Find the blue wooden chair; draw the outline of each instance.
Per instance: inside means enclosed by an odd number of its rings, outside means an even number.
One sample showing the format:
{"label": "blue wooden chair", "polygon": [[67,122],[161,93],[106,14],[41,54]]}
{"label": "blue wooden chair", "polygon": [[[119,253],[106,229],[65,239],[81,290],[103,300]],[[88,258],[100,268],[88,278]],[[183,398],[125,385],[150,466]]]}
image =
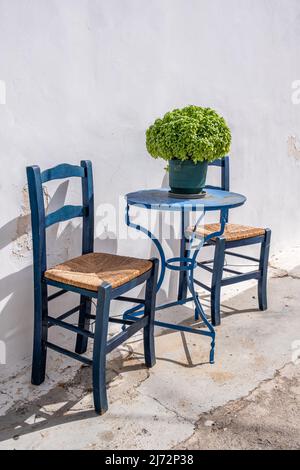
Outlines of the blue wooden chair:
{"label": "blue wooden chair", "polygon": [[[33,243],[34,277],[34,335],[32,377],[32,384],[39,385],[45,380],[46,357],[48,348],[93,366],[93,394],[96,413],[102,414],[107,410],[106,375],[106,355],[142,328],[144,335],[144,350],[146,366],[151,368],[155,363],[154,334],[154,319],[158,265],[158,259],[147,260],[93,252],[94,244],[94,202],[92,165],[90,161],[82,161],[80,166],[63,164],[41,172],[38,166],[27,167],[27,175],[30,199]],[[77,217],[83,218],[82,255],[47,270],[46,243],[46,230],[48,226]],[[67,205],[46,216],[43,197],[43,184],[51,180],[68,178],[80,177],[82,186],[82,206]],[[111,300],[116,300],[144,304],[144,316],[136,322],[109,317],[110,304]],[[48,303],[69,291],[80,295],[80,304],[56,318],[48,314]],[[48,328],[53,326],[60,327],[77,334],[75,353],[48,341]],[[145,300],[127,297],[122,294],[146,282]],[[128,327],[108,341],[108,322],[119,323]],[[86,352],[89,337],[94,340],[92,360],[82,355]],[[69,323],[64,320],[79,311],[78,326]],[[91,314],[91,299],[96,299],[96,315]],[[59,288],[53,295],[48,295],[48,285]],[[90,320],[95,320],[94,334],[90,329]]]}
{"label": "blue wooden chair", "polygon": [[[195,283],[211,293],[211,312],[212,324],[215,326],[220,325],[221,321],[220,312],[220,302],[221,288],[228,285],[245,281],[251,279],[256,279],[258,282],[258,301],[260,310],[267,310],[267,276],[271,230],[267,228],[259,228],[228,223],[228,211],[226,217],[226,227],[222,237],[217,237],[208,241],[207,246],[215,246],[214,259],[196,263],[199,267],[211,273],[212,277],[211,285],[208,286],[196,279]],[[258,263],[257,269],[246,273],[224,267],[225,258],[225,254]],[[227,156],[222,159],[210,163],[211,166],[218,166],[221,170],[221,186],[206,186],[209,188],[216,188],[229,191],[229,157]],[[259,259],[240,253],[229,251],[232,249],[246,246],[260,243],[260,255]],[[197,229],[197,234],[201,236],[216,232],[220,226],[219,222],[214,224],[207,224]],[[232,276],[224,278],[222,274],[225,272],[232,274]]]}

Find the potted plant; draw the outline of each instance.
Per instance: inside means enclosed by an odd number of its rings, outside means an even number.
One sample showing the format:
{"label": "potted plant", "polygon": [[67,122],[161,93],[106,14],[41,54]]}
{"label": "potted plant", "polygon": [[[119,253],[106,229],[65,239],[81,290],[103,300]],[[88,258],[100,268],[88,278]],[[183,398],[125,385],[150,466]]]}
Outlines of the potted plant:
{"label": "potted plant", "polygon": [[181,194],[201,194],[205,185],[208,163],[223,157],[229,152],[231,141],[231,132],[224,119],[213,110],[209,108],[203,108],[195,106],[188,106],[182,109],[176,109],[170,112],[166,113],[162,119],[158,119],[150,126],[146,132],[146,142],[147,150],[153,158],[161,158],[168,161],[169,181],[172,193]]}

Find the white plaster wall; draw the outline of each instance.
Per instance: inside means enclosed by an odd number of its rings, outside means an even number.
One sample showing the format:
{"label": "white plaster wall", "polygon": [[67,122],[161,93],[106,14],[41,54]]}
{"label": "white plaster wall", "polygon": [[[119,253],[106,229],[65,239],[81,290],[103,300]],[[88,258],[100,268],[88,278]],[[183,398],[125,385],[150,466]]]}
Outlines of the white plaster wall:
{"label": "white plaster wall", "polygon": [[[119,196],[133,190],[160,186],[164,178],[164,162],[151,160],[145,149],[145,129],[157,117],[172,108],[193,104],[213,107],[227,118],[233,134],[231,180],[231,189],[247,194],[248,204],[232,213],[232,220],[248,224],[268,226],[273,229],[273,250],[284,249],[287,245],[300,243],[300,227],[298,206],[300,198],[300,151],[297,147],[300,135],[300,106],[291,104],[292,82],[300,78],[300,0],[0,0],[0,79],[6,82],[6,104],[0,104],[0,155],[1,161],[0,184],[0,340],[5,342],[7,350],[7,366],[0,366],[0,374],[6,374],[30,358],[32,335],[32,269],[25,171],[26,165],[37,164],[45,168],[64,161],[74,163],[87,158],[93,161],[94,167],[96,208],[102,203],[118,204]],[[77,222],[51,231],[50,236],[52,260],[77,253],[79,249],[79,228]],[[96,240],[96,248],[141,256],[150,256],[150,246],[146,241],[112,240]],[[58,189],[50,188],[51,208],[64,201],[67,186],[60,184]],[[97,215],[97,236],[103,231],[101,207]],[[109,226],[108,231],[115,233],[115,226]],[[74,188],[70,197],[79,194]],[[56,249],[52,242],[57,238]]]}

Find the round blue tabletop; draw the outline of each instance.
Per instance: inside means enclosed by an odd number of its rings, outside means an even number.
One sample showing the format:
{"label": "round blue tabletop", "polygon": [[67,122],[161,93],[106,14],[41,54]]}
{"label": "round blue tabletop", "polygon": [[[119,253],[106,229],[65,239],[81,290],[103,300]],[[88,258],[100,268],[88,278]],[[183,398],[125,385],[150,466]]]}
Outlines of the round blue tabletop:
{"label": "round blue tabletop", "polygon": [[205,197],[197,199],[183,199],[170,196],[168,187],[161,189],[142,190],[130,193],[125,196],[128,204],[148,209],[171,211],[184,210],[200,210],[209,211],[234,208],[242,205],[246,202],[246,197],[240,194],[216,189],[205,189],[206,193]]}

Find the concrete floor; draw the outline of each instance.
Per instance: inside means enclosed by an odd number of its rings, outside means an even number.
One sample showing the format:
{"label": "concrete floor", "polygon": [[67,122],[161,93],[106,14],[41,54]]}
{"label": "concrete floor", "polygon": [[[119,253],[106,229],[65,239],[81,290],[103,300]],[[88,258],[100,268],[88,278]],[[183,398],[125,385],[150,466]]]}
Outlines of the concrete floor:
{"label": "concrete floor", "polygon": [[[300,359],[300,317],[299,312],[300,290],[300,270],[295,256],[281,256],[271,259],[271,278],[269,284],[269,308],[267,312],[257,311],[256,287],[250,287],[234,296],[236,288],[224,297],[222,325],[217,330],[216,364],[208,364],[209,338],[167,331],[156,338],[157,365],[149,371],[143,366],[142,347],[139,336],[112,354],[108,362],[109,411],[102,417],[94,415],[91,392],[91,370],[53,353],[49,354],[46,381],[41,387],[34,387],[29,383],[30,373],[28,366],[1,385],[0,404],[3,415],[0,419],[0,449],[208,449],[248,449],[284,449],[300,447]],[[167,313],[192,323],[192,310],[185,307]]]}

